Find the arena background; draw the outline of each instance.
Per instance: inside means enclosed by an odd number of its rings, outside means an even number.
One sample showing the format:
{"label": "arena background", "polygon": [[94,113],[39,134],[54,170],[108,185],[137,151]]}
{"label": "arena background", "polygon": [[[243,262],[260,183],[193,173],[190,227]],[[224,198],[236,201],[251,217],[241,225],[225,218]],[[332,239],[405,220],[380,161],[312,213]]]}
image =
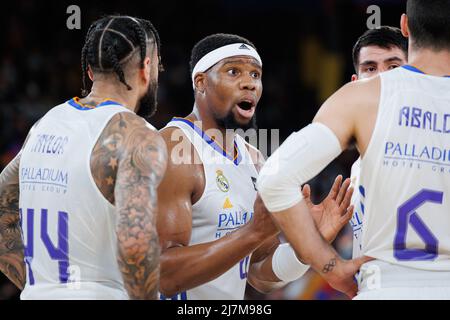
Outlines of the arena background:
{"label": "arena background", "polygon": [[[160,76],[158,96],[158,110],[151,123],[159,129],[174,115],[185,116],[192,110],[193,100],[189,71],[190,50],[197,41],[210,34],[220,32],[233,33],[246,37],[256,45],[263,60],[263,95],[257,109],[258,128],[279,129],[282,141],[290,133],[301,128],[310,122],[322,102],[339,87],[349,81],[352,73],[351,50],[356,39],[367,29],[366,22],[369,16],[366,12],[368,6],[374,4],[381,8],[381,25],[398,26],[407,1],[401,0],[384,1],[346,0],[252,0],[154,1],[52,1],[19,0],[2,2],[1,19],[0,91],[0,170],[18,153],[31,125],[53,106],[80,94],[81,81],[80,54],[86,32],[91,22],[101,15],[115,13],[134,15],[151,20],[159,32],[162,43],[162,59],[166,70]],[[345,297],[332,289],[310,270],[303,278],[269,295],[262,295],[248,287],[246,299],[345,299]],[[313,194],[317,202],[325,195],[337,174],[342,173],[347,178],[352,163],[357,157],[356,151],[347,151],[311,182]],[[351,227],[347,226],[334,243],[343,257],[350,258],[352,246]],[[81,30],[69,30],[66,26],[67,6],[77,4],[81,10]],[[0,273],[0,299],[18,299],[18,290]]]}

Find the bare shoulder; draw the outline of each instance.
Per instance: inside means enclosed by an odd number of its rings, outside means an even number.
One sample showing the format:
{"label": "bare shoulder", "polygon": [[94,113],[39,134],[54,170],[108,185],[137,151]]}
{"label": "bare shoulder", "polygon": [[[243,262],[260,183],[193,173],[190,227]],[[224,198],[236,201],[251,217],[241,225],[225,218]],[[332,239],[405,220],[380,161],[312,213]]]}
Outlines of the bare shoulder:
{"label": "bare shoulder", "polygon": [[168,156],[167,169],[166,174],[160,186],[160,196],[164,199],[169,190],[173,191],[176,184],[177,195],[181,197],[188,197],[192,199],[192,203],[199,199],[204,189],[205,180],[203,164],[194,146],[181,128],[175,127],[167,127],[159,131],[167,146]]}
{"label": "bare shoulder", "polygon": [[195,170],[197,164],[201,163],[199,156],[194,146],[189,139],[185,134],[181,128],[175,127],[169,127],[163,129],[160,131],[162,138],[166,144],[169,155],[168,164],[182,170]]}
{"label": "bare shoulder", "polygon": [[180,152],[180,156],[184,158],[182,160],[187,161],[189,158],[194,156],[196,152],[194,147],[188,138],[185,134],[183,130],[177,127],[167,127],[160,130],[160,133],[167,146],[169,152],[174,149],[181,148],[179,151],[186,151],[182,153]]}
{"label": "bare shoulder", "polygon": [[123,141],[121,150],[119,150],[121,158],[125,161],[128,157],[132,162],[133,166],[140,170],[143,174],[153,172],[164,172],[167,161],[167,150],[165,142],[157,130],[142,118],[132,113],[126,112],[128,113],[119,113],[118,125],[124,134],[123,135]]}
{"label": "bare shoulder", "polygon": [[90,163],[92,175],[97,186],[105,197],[111,204],[115,204],[114,191],[116,183],[117,171],[121,162],[125,159],[133,160],[140,168],[143,172],[158,171],[164,171],[167,157],[167,152],[165,144],[158,131],[151,126],[142,118],[130,112],[122,112],[113,116],[102,132],[93,150]]}
{"label": "bare shoulder", "polygon": [[361,109],[361,107],[366,108],[372,106],[378,102],[380,94],[381,83],[379,75],[369,79],[364,79],[347,83],[326,100],[321,109],[335,108],[345,112],[352,113]]}
{"label": "bare shoulder", "polygon": [[342,149],[345,149],[351,141],[353,139],[357,138],[361,129],[370,126],[377,114],[380,97],[380,90],[381,86],[380,77],[377,76],[370,79],[366,79],[348,83],[342,87],[326,100],[314,118],[313,122],[319,122],[325,125],[335,133],[341,144]]}
{"label": "bare shoulder", "polygon": [[381,79],[379,75],[368,79],[364,79],[348,83],[344,86],[346,90],[344,93],[346,97],[353,96],[357,103],[364,105],[371,105],[379,99],[381,92]]}

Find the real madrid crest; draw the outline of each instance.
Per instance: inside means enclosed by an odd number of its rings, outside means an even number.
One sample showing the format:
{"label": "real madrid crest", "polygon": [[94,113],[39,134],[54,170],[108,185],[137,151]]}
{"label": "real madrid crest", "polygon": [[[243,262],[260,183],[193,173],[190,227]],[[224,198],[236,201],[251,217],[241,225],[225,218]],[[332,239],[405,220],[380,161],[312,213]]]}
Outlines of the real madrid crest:
{"label": "real madrid crest", "polygon": [[228,192],[230,188],[230,185],[226,177],[224,176],[222,171],[220,170],[216,170],[216,183],[219,189],[223,192]]}

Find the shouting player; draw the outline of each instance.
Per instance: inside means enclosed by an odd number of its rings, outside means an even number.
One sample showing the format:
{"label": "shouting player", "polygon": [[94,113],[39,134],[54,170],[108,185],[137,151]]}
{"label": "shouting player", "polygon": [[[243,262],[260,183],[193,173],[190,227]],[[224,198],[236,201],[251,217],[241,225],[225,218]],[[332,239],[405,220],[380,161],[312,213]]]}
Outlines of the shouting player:
{"label": "shouting player", "polygon": [[[253,44],[242,37],[226,34],[216,34],[204,38],[193,47],[191,58],[191,67],[195,98],[194,111],[185,118],[175,118],[160,132],[167,143],[169,155],[167,172],[158,190],[159,194],[160,213],[158,217],[158,231],[162,247],[161,262],[161,287],[162,298],[181,299],[243,299],[247,281],[258,290],[267,292],[301,276],[309,268],[298,260],[292,248],[287,244],[280,244],[277,236],[278,230],[260,200],[256,200],[256,181],[263,159],[260,153],[233,130],[255,128],[255,110],[262,93],[262,61]],[[349,178],[342,184],[342,177],[338,177],[329,195],[321,205],[310,207],[324,237],[331,241],[351,217],[352,209],[347,210],[350,202]]]}

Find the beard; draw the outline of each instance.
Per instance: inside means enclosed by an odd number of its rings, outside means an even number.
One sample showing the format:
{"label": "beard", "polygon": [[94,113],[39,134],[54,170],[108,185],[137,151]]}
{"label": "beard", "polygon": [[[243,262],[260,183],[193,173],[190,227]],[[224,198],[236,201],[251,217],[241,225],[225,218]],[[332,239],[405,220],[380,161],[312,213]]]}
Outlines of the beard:
{"label": "beard", "polygon": [[216,122],[218,126],[226,129],[231,129],[233,130],[240,129],[244,130],[253,129],[257,130],[256,118],[256,114],[246,123],[239,123],[236,119],[235,115],[231,112],[233,111],[231,109],[228,114],[224,117],[221,118],[215,117]]}
{"label": "beard", "polygon": [[149,83],[147,92],[146,93],[138,102],[138,107],[136,113],[137,115],[142,117],[146,120],[149,120],[155,113],[157,109],[157,95],[158,85],[157,81],[154,81]]}

